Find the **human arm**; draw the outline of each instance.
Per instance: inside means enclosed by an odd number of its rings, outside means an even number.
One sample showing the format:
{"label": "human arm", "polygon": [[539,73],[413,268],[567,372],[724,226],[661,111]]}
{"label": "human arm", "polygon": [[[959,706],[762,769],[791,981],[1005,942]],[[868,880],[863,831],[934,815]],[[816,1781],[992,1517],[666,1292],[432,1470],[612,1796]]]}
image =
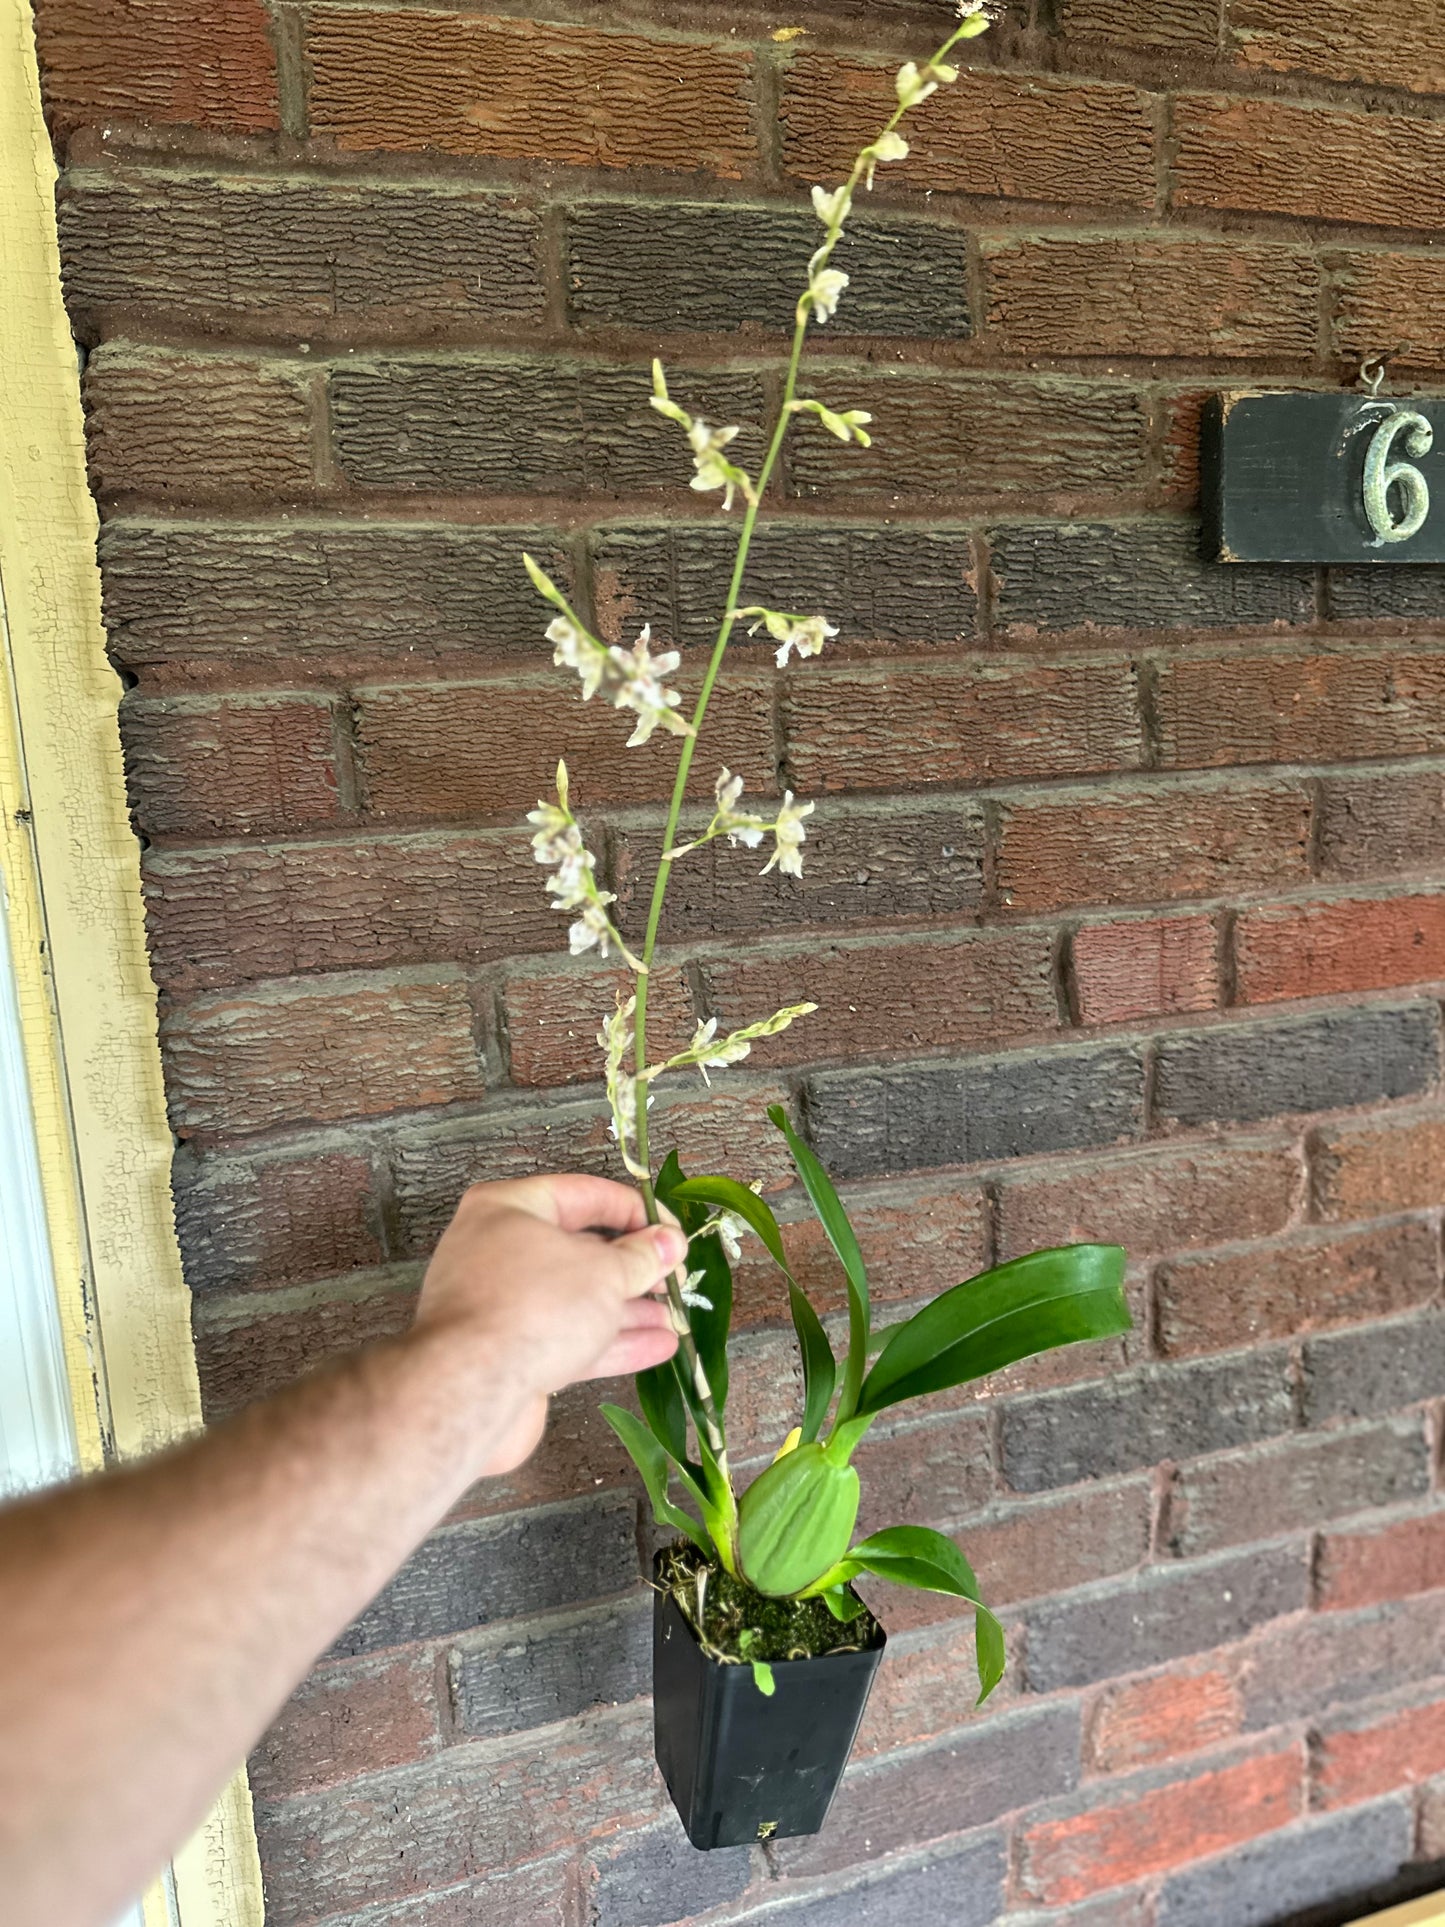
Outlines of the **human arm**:
{"label": "human arm", "polygon": [[476,1478],[517,1466],[540,1440],[548,1394],[573,1380],[642,1369],[670,1355],[676,1341],[652,1292],[683,1253],[682,1236],[669,1226],[648,1229],[636,1194],[598,1179],[561,1178],[475,1187],[462,1202],[429,1267],[411,1331],[340,1362],[173,1452],[0,1511],[0,1885],[8,1927],[103,1927],[176,1849],[306,1671]]}

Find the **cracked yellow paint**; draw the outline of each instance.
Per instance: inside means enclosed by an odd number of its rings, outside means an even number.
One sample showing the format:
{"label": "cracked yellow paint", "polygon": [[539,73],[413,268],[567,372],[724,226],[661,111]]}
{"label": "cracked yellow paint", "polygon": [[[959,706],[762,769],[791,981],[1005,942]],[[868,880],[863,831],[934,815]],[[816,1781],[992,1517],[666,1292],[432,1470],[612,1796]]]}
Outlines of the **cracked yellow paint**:
{"label": "cracked yellow paint", "polygon": [[[200,1427],[201,1415],[186,1296],[175,1243],[168,1178],[171,1149],[157,1047],[154,991],[146,958],[137,846],[127,820],[116,713],[120,686],[105,657],[95,547],[98,520],[86,483],[76,359],[62,304],[54,216],[55,166],[42,118],[29,0],[0,0],[0,879],[13,952],[80,1456],[86,1468],[158,1448]],[[238,1774],[196,1838],[175,1859],[172,1882],[181,1927],[260,1927],[264,1910],[247,1781]],[[146,1927],[172,1919],[168,1896],[159,1888],[145,1902]]]}

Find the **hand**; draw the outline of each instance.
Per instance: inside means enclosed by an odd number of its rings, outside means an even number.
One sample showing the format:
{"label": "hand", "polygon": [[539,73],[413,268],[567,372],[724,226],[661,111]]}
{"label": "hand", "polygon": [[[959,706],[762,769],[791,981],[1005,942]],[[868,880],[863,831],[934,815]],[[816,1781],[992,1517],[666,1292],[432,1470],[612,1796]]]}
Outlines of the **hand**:
{"label": "hand", "polygon": [[686,1255],[686,1240],[673,1223],[650,1227],[637,1192],[607,1180],[574,1174],[475,1185],[465,1194],[427,1269],[414,1325],[419,1333],[444,1331],[450,1345],[475,1347],[490,1369],[503,1375],[516,1400],[517,1418],[482,1470],[492,1474],[513,1468],[531,1454],[543,1433],[547,1395],[575,1381],[642,1371],[671,1357],[677,1345],[666,1305],[651,1295]]}

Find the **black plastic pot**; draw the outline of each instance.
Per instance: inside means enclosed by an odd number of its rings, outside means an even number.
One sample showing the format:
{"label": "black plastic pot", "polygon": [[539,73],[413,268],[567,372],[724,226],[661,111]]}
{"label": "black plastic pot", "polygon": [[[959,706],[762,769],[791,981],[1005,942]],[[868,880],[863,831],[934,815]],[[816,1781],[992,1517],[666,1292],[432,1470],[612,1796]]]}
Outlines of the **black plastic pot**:
{"label": "black plastic pot", "polygon": [[656,1758],[693,1847],[709,1849],[817,1833],[822,1827],[850,1754],[886,1640],[880,1627],[868,1649],[774,1663],[775,1693],[765,1697],[748,1665],[723,1663],[705,1653],[670,1592],[656,1593],[654,1628],[654,1725]]}

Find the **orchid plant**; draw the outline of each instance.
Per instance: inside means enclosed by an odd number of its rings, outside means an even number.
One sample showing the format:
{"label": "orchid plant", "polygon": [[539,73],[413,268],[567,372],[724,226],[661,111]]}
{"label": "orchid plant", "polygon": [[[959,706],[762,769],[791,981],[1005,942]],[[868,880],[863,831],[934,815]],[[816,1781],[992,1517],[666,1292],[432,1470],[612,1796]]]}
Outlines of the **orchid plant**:
{"label": "orchid plant", "polygon": [[[788,429],[808,414],[841,443],[868,445],[869,414],[798,394],[807,330],[834,317],[850,278],[831,263],[860,191],[871,190],[878,168],[905,160],[904,116],[960,77],[948,56],[989,27],[985,0],[960,0],[958,24],[928,63],[905,62],[896,75],[896,109],[838,186],[811,190],[822,233],[799,298],[780,405],[759,471],[750,475],[729,454],[739,429],[713,426],[674,400],[660,362],[653,363],[651,406],[684,434],[693,460],[692,488],[743,508],[732,575],[715,643],[690,718],[669,681],[681,662],[676,650],[655,651],[646,626],[629,649],[601,642],[531,555],[522,558],[533,585],[555,612],[546,633],[557,664],[578,673],[584,700],[598,696],[636,718],[628,746],[643,747],[660,730],[681,740],[678,764],[640,951],[625,941],[572,803],[565,764],[557,767],[556,795],[532,811],[533,848],[557,907],[570,914],[570,950],[619,957],[635,979],[599,1031],[613,1135],[654,1223],[666,1208],[689,1234],[689,1259],[666,1286],[678,1355],[637,1380],[641,1414],[603,1407],[642,1475],[657,1519],[691,1548],[696,1601],[684,1601],[701,1636],[707,1574],[726,1575],[762,1601],[822,1602],[841,1628],[864,1611],[851,1582],[865,1573],[963,1598],[973,1604],[982,1698],[1003,1675],[1004,1638],[958,1545],[933,1529],[903,1525],[852,1543],[861,1490],[851,1456],[878,1415],[897,1403],[961,1385],[1049,1347],[1126,1331],[1122,1250],[1087,1244],[1031,1254],[951,1288],[907,1320],[875,1330],[861,1246],[825,1169],[779,1107],[770,1112],[846,1278],[850,1318],[842,1374],[823,1323],[794,1274],[778,1221],[759,1188],[722,1175],[686,1177],[674,1152],[655,1171],[648,1116],[654,1085],[673,1073],[722,1071],[817,1007],[803,1001],[720,1036],[715,1018],[699,1023],[687,1047],[655,1063],[648,1056],[648,989],[672,868],[715,840],[753,850],[772,840],[764,870],[801,877],[811,804],[786,792],[777,807],[745,808],[741,777],[719,770],[710,821],[691,841],[678,840],[686,789],[713,691],[738,624],[768,633],[779,667],[818,656],[839,630],[823,616],[744,602],[752,536]],[[754,1233],[783,1278],[802,1357],[802,1410],[772,1463],[739,1493],[729,1462],[725,1420],[733,1262],[743,1232]],[[753,1627],[742,1625],[725,1659],[750,1660],[765,1692],[772,1682]]]}

